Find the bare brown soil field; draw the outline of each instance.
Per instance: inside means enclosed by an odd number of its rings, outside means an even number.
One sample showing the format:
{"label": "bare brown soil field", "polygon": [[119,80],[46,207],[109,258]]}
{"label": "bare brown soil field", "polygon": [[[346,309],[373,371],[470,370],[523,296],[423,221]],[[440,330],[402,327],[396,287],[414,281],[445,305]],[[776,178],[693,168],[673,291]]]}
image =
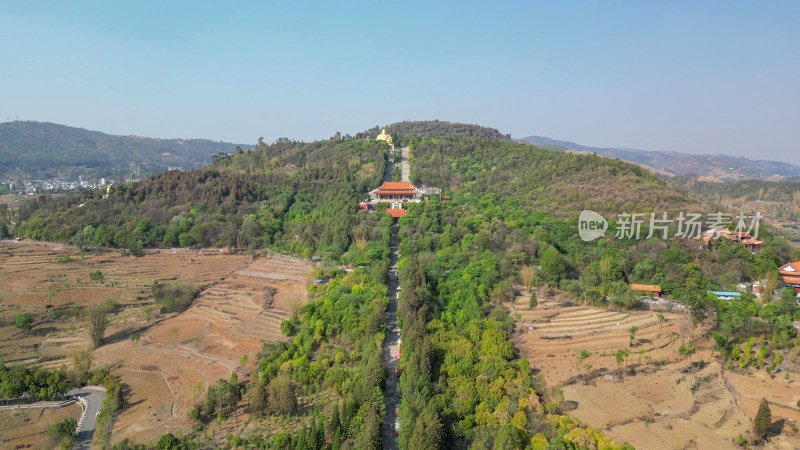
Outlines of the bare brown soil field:
{"label": "bare brown soil field", "polygon": [[[280,323],[307,301],[307,289],[312,277],[312,264],[307,260],[277,255],[256,258],[214,250],[193,251],[179,250],[148,251],[146,255],[138,258],[126,256],[114,251],[76,258],[73,248],[52,244],[24,242],[0,245],[0,311],[6,318],[0,329],[0,356],[4,361],[55,367],[69,362],[64,358],[70,346],[88,344],[88,339],[80,317],[54,321],[47,315],[50,309],[63,310],[71,306],[101,303],[109,297],[123,307],[112,316],[104,344],[94,351],[94,368],[105,367],[121,378],[128,404],[114,423],[112,443],[127,438],[142,443],[152,441],[168,431],[191,431],[187,413],[195,405],[193,386],[200,380],[205,388],[236,370],[241,378],[255,366],[255,353],[262,349],[263,342],[287,340],[280,332]],[[149,294],[154,280],[206,287],[187,310],[180,314],[161,315]],[[13,326],[13,317],[21,312],[30,312],[36,320],[31,333],[22,333]],[[105,274],[103,283],[89,282],[89,273],[98,270]],[[250,360],[247,368],[239,368],[241,356],[247,352]],[[48,293],[53,290],[52,308],[48,304]],[[141,337],[137,344],[130,339],[135,333]]]}
{"label": "bare brown soil field", "polygon": [[[579,306],[566,306],[553,300],[543,301],[532,311],[527,307],[527,297],[517,297],[515,310],[522,317],[514,336],[514,342],[522,357],[528,358],[533,368],[544,376],[549,386],[561,386],[565,397],[564,410],[581,420],[604,431],[607,436],[619,442],[628,442],[638,448],[735,448],[731,440],[741,433],[746,436],[762,396],[770,399],[775,431],[782,426],[782,434],[771,438],[769,448],[799,448],[800,439],[788,426],[790,420],[800,421],[800,413],[795,405],[800,398],[800,375],[790,374],[788,380],[783,373],[772,379],[762,370],[752,376],[725,371],[711,354],[710,343],[701,344],[692,362],[705,361],[703,365],[691,365],[677,353],[683,337],[688,335],[688,323],[684,315],[664,312],[666,321],[661,325],[654,311],[615,311]],[[620,368],[613,354],[620,348],[631,352]],[[586,349],[592,354],[578,368],[576,352]],[[633,347],[629,347],[629,328],[638,326]]]}
{"label": "bare brown soil field", "polygon": [[[74,248],[60,244],[27,242],[0,244],[0,316],[4,319],[0,328],[0,357],[7,363],[20,362],[55,367],[63,363],[67,346],[87,342],[87,335],[82,329],[82,321],[70,313],[60,320],[53,320],[48,314],[63,312],[69,307],[97,304],[109,299],[126,308],[139,309],[151,306],[150,289],[154,280],[162,280],[189,285],[201,285],[219,282],[233,271],[244,267],[251,258],[243,255],[232,255],[214,250],[186,252],[168,250],[151,252],[140,258],[124,256],[118,251],[106,251],[96,254],[77,255]],[[23,312],[31,313],[34,318],[34,327],[30,333],[23,333],[13,326],[15,316]],[[112,340],[125,337],[114,333],[126,328],[124,320],[132,314],[126,309],[115,320],[106,335]],[[91,282],[89,273],[99,270],[104,274],[103,282]]]}
{"label": "bare brown soil field", "polygon": [[[156,324],[143,333],[138,346],[127,340],[102,347],[97,352],[111,364],[159,375],[160,379],[153,377],[123,375],[123,380],[130,385],[132,391],[142,393],[141,402],[134,407],[126,409],[118,418],[113,431],[113,442],[128,438],[141,442],[155,439],[165,432],[165,425],[187,432],[192,429],[187,415],[196,402],[191,389],[200,380],[206,388],[220,378],[229,378],[232,371],[236,371],[241,378],[255,366],[254,356],[262,347],[264,341],[287,340],[280,332],[280,322],[288,319],[293,310],[306,302],[312,266],[309,262],[295,258],[280,256],[274,256],[267,258],[260,258],[243,268],[235,271],[218,284],[203,291],[188,310],[181,314]],[[147,422],[158,423],[159,418],[164,424],[144,440],[142,429]],[[241,356],[247,352],[250,360],[246,369],[240,367]],[[135,368],[127,361],[137,361]]]}
{"label": "bare brown soil field", "polygon": [[81,408],[77,403],[72,405],[60,408],[34,409],[23,409],[0,412],[0,448],[40,448],[49,427],[68,418],[80,420]]}

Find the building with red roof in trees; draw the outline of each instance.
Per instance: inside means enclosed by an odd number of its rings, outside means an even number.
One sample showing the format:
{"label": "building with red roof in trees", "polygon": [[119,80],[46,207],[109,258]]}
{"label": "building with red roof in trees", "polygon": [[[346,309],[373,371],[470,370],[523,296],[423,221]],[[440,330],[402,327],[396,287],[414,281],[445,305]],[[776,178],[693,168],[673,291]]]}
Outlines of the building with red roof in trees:
{"label": "building with red roof in trees", "polygon": [[661,296],[662,290],[660,285],[654,285],[638,284],[632,283],[630,287],[632,291],[642,292],[646,293],[650,297],[658,298]]}
{"label": "building with red roof in trees", "polygon": [[408,182],[385,182],[381,186],[369,192],[371,202],[375,203],[380,202],[398,203],[414,202],[416,203],[422,201],[422,192],[414,186]]}
{"label": "building with red roof in trees", "polygon": [[702,239],[708,246],[712,240],[719,238],[725,238],[743,245],[752,252],[755,253],[761,250],[764,246],[763,241],[755,239],[751,236],[750,232],[734,231],[729,230],[723,227],[718,227],[707,230],[702,235]]}
{"label": "building with red roof in trees", "polygon": [[405,209],[400,208],[396,209],[391,208],[386,210],[387,213],[394,218],[399,218],[405,215],[406,213]]}
{"label": "building with red roof in trees", "polygon": [[783,282],[790,286],[794,288],[797,293],[800,293],[800,260],[795,260],[797,261],[790,262],[780,267],[779,271]]}

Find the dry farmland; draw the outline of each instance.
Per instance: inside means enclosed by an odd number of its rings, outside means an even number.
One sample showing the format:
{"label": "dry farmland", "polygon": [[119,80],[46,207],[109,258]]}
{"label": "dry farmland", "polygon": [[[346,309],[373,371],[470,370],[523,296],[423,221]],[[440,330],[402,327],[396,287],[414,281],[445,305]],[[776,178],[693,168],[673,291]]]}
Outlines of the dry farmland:
{"label": "dry farmland", "polygon": [[[800,413],[796,406],[800,396],[800,375],[770,377],[763,370],[750,376],[725,371],[711,355],[710,343],[701,344],[692,362],[704,361],[705,365],[689,368],[690,361],[679,355],[678,348],[689,332],[687,319],[683,314],[664,312],[665,322],[659,321],[654,311],[617,311],[565,304],[551,299],[543,300],[533,311],[528,308],[527,297],[517,297],[515,310],[522,318],[513,339],[522,356],[528,358],[535,371],[542,374],[550,386],[562,386],[565,401],[562,409],[583,421],[604,431],[608,437],[621,442],[626,441],[638,448],[735,448],[730,439],[749,430],[761,397],[769,394],[774,422],[782,426],[781,435],[772,438],[770,445],[776,448],[798,448],[800,441],[788,424],[800,420]],[[617,364],[614,354],[619,349],[631,351],[621,364]],[[586,349],[591,355],[579,364],[576,352]],[[632,347],[628,330],[638,326]]]}
{"label": "dry farmland", "polygon": [[[0,245],[0,313],[4,319],[0,328],[0,356],[6,364],[20,363],[56,368],[69,361],[65,357],[70,346],[87,345],[88,339],[78,309],[83,306],[111,301],[122,306],[111,318],[104,345],[94,351],[94,368],[105,367],[121,378],[128,403],[114,424],[113,441],[130,438],[138,442],[148,442],[173,429],[185,432],[192,429],[186,414],[198,399],[192,394],[192,387],[200,380],[205,387],[237,370],[240,376],[253,367],[255,353],[261,349],[263,342],[282,340],[280,325],[295,309],[305,303],[313,266],[309,261],[278,255],[253,257],[216,250],[169,250],[149,251],[142,257],[123,256],[119,251],[106,251],[96,254],[77,255],[74,248],[55,244],[23,242]],[[151,297],[151,285],[157,280],[162,283],[205,287],[191,306],[181,314],[160,314]],[[29,311],[34,317],[34,327],[28,334],[14,328],[14,315]],[[239,368],[241,355],[250,354],[249,368]],[[102,280],[90,278],[90,274],[99,270],[103,275]]]}

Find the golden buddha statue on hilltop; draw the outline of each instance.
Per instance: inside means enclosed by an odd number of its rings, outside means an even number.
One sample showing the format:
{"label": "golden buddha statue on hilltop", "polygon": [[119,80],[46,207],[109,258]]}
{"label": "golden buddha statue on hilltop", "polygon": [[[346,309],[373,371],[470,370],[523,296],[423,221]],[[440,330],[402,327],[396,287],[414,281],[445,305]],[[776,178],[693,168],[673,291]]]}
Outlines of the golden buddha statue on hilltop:
{"label": "golden buddha statue on hilltop", "polygon": [[393,143],[391,135],[387,134],[385,128],[381,130],[381,134],[376,137],[376,141],[382,140],[386,142],[390,147],[393,147]]}

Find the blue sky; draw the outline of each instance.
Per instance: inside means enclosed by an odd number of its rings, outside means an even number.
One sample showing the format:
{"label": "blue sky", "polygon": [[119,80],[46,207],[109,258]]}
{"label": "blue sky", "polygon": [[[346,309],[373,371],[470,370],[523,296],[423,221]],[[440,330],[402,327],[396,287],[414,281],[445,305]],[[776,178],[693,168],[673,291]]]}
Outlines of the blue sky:
{"label": "blue sky", "polygon": [[311,140],[404,120],[439,119],[489,125],[518,138],[533,134],[590,145],[727,154],[800,163],[800,13],[800,1],[623,2],[619,1],[394,2],[258,2],[32,2],[0,1],[0,118],[48,121],[113,133],[166,137],[205,138],[251,144],[261,135],[269,142],[281,136]]}

